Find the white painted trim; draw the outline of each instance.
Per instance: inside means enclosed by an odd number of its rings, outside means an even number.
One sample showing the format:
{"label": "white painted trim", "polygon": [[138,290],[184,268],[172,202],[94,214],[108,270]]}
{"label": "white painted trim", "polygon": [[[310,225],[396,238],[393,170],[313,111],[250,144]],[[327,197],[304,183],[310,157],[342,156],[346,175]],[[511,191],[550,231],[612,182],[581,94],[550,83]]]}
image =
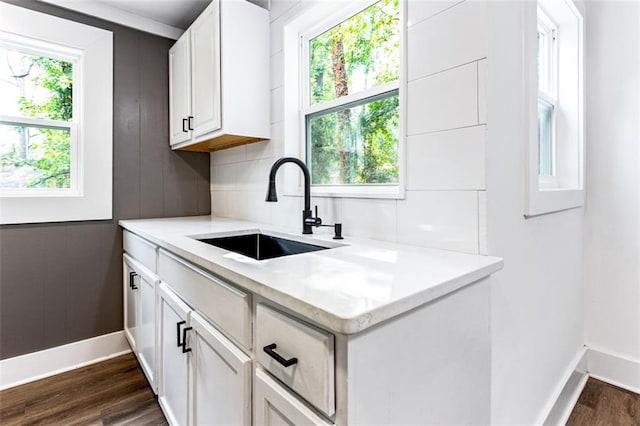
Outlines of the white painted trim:
{"label": "white painted trim", "polygon": [[[552,399],[548,400],[554,403],[548,411],[544,410],[545,418],[543,425],[563,425],[567,422],[580,395],[586,384],[589,377],[587,370],[587,347],[582,347],[576,355],[569,366],[569,368],[558,385]],[[549,404],[545,407],[548,408]]]}
{"label": "white painted trim", "polygon": [[122,330],[112,333],[40,351],[5,359],[0,361],[0,390],[6,389],[79,368],[131,352]]}
{"label": "white painted trim", "polygon": [[[19,39],[34,40],[57,46],[53,54],[58,54],[62,51],[79,51],[78,59],[74,64],[73,125],[69,125],[71,131],[72,191],[53,191],[45,197],[40,190],[26,196],[25,192],[1,191],[0,224],[82,221],[111,219],[113,215],[112,202],[113,111],[113,36],[112,32],[10,4],[0,2],[1,30],[3,40],[8,33],[11,43]],[[24,41],[27,48],[34,43]]]}
{"label": "white painted trim", "polygon": [[[548,0],[544,3],[558,5],[572,15],[578,30],[577,39],[577,78],[576,94],[577,104],[573,105],[570,101],[563,108],[563,101],[557,107],[573,111],[577,124],[575,132],[569,137],[556,138],[554,143],[557,159],[558,152],[557,147],[562,146],[566,159],[561,161],[564,165],[559,167],[560,175],[556,175],[558,187],[548,188],[541,184],[538,172],[538,140],[537,119],[539,91],[537,77],[537,67],[535,57],[536,47],[537,11],[539,2],[527,2],[524,8],[522,32],[524,77],[523,96],[525,114],[524,119],[525,124],[523,137],[525,142],[525,210],[524,214],[527,218],[584,206],[584,187],[585,165],[584,148],[585,144],[584,135],[585,124],[584,117],[584,7],[582,0],[566,0],[562,1]],[[555,20],[554,12],[546,11]],[[571,151],[573,155],[567,156],[566,151]],[[559,38],[560,46],[564,38]],[[565,84],[567,88],[572,84]]]}
{"label": "white painted trim", "polygon": [[51,4],[63,8],[102,19],[145,32],[176,40],[184,33],[183,29],[177,28],[127,11],[91,0],[78,1],[60,0],[38,0],[38,1]]}
{"label": "white painted trim", "polygon": [[538,420],[533,424],[556,425],[564,425],[568,420],[589,377],[600,380],[615,386],[640,394],[640,360],[627,356],[584,346],[576,355],[558,384],[541,413]]}
{"label": "white painted trim", "polygon": [[627,356],[596,348],[589,348],[588,355],[588,371],[590,376],[594,378],[635,393],[640,394],[640,359],[634,358]]}

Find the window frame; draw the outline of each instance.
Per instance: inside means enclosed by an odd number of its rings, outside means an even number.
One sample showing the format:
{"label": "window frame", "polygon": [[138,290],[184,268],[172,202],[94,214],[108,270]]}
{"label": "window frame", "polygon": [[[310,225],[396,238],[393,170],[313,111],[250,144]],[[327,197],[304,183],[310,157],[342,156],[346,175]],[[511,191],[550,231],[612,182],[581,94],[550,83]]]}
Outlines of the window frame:
{"label": "window frame", "polygon": [[[285,105],[284,124],[285,154],[296,156],[307,162],[306,119],[308,115],[356,102],[388,92],[397,91],[399,100],[398,153],[398,183],[387,184],[311,185],[312,196],[325,197],[371,198],[383,198],[404,199],[405,193],[406,96],[406,0],[399,0],[400,17],[399,78],[393,82],[385,83],[336,99],[310,104],[309,61],[309,41],[372,6],[380,0],[363,0],[359,1],[340,3],[340,8],[336,9],[336,2],[320,2],[308,5],[302,13],[284,25],[285,86],[284,101]],[[285,169],[285,195],[298,196],[302,194],[303,185],[299,175]]]}
{"label": "window frame", "polygon": [[[558,35],[558,26],[549,16],[539,4],[537,10],[537,33],[543,34],[545,38],[544,49],[544,56],[545,62],[542,68],[546,75],[544,85],[540,80],[540,72],[537,73],[538,77],[538,103],[542,102],[548,105],[552,108],[551,121],[551,139],[550,143],[551,163],[551,175],[546,175],[538,174],[539,186],[547,188],[558,188],[558,182],[556,177],[557,165],[557,157],[556,153],[557,145],[556,118],[558,107],[558,45],[557,39]],[[540,136],[538,133],[538,143],[540,143]],[[540,154],[538,160],[540,164]]]}
{"label": "window frame", "polygon": [[[72,135],[72,169],[76,166],[76,182],[71,182],[71,189],[1,191],[0,224],[61,222],[112,219],[113,131],[113,34],[109,31],[10,4],[0,2],[0,14],[3,18],[1,32],[2,42],[10,45],[18,40],[21,46],[31,45],[39,55],[66,60],[78,58],[74,63],[73,88],[73,117],[69,122],[25,117],[6,116],[0,117],[3,121],[42,127],[69,128]],[[29,42],[23,43],[26,38]]]}
{"label": "window frame", "polygon": [[11,50],[30,55],[50,58],[71,63],[73,67],[72,117],[70,121],[48,119],[24,116],[0,115],[0,125],[9,125],[50,129],[68,130],[70,134],[70,188],[45,189],[39,188],[28,189],[22,188],[15,189],[9,188],[0,188],[0,200],[6,197],[61,196],[77,196],[82,194],[82,172],[79,158],[82,142],[79,137],[78,124],[82,122],[82,113],[79,104],[82,97],[82,90],[80,77],[82,68],[82,51],[57,44],[8,33],[0,30],[0,45],[6,46]]}
{"label": "window frame", "polygon": [[[584,125],[584,48],[585,44],[584,13],[584,3],[580,0],[539,0],[535,2],[527,2],[523,4],[523,23],[522,29],[524,78],[523,85],[525,105],[525,206],[524,217],[532,217],[584,206]],[[555,185],[549,185],[539,177],[538,120],[538,107],[539,91],[537,73],[537,50],[538,4],[557,26],[557,60],[558,80],[556,85],[557,95],[557,105],[555,113],[555,149],[556,157]]]}

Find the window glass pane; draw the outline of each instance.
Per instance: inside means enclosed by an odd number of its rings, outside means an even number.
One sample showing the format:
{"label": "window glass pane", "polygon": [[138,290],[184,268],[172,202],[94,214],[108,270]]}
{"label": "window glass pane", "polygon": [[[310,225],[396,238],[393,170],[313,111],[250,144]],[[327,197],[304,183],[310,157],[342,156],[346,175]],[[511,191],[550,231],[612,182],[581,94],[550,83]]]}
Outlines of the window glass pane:
{"label": "window glass pane", "polygon": [[553,163],[553,126],[554,106],[540,99],[538,102],[538,149],[539,155],[538,174],[541,176],[554,176]]}
{"label": "window glass pane", "polygon": [[40,118],[55,120],[72,120],[72,97],[73,63],[44,56],[32,55],[4,47],[0,47],[0,99],[0,114],[5,115]]}
{"label": "window glass pane", "polygon": [[399,0],[383,0],[311,40],[309,44],[310,68],[309,82],[311,104],[334,99],[385,83],[399,79],[399,43],[400,37],[399,14]]}
{"label": "window glass pane", "polygon": [[0,124],[0,189],[58,188],[66,189],[70,188],[71,168],[71,138],[69,129],[40,128],[28,126]]}
{"label": "window glass pane", "polygon": [[398,92],[394,91],[342,107],[307,116],[307,163],[311,168],[312,184],[317,185],[366,184],[394,184],[398,182],[398,139],[399,111]]}

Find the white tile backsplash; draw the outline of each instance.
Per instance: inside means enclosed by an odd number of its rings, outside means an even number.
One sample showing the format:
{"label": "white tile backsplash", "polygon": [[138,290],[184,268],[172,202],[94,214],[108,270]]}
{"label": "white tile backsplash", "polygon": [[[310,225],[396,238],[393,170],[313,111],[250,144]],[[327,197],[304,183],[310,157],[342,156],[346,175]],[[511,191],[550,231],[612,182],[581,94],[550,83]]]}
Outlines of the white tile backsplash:
{"label": "white tile backsplash", "polygon": [[303,198],[296,196],[278,195],[278,202],[272,203],[272,223],[277,226],[291,229],[297,231],[301,231],[302,227]]}
{"label": "white tile backsplash", "polygon": [[233,163],[229,164],[218,164],[216,165],[212,164],[210,173],[211,179],[210,187],[212,191],[217,191],[232,190],[236,188],[238,183],[237,172],[237,163]]}
{"label": "white tile backsplash", "polygon": [[277,123],[282,121],[284,116],[284,103],[283,101],[284,91],[283,87],[279,87],[271,90],[271,123]]}
{"label": "white tile backsplash", "polygon": [[248,199],[246,191],[232,190],[234,191],[228,191],[227,194],[226,204],[227,217],[235,218],[243,220],[248,220]]}
{"label": "white tile backsplash", "polygon": [[228,191],[211,190],[211,199],[212,205],[211,212],[213,216],[224,217],[229,217],[228,204],[227,197],[228,199]]}
{"label": "white tile backsplash", "polygon": [[246,145],[243,145],[232,148],[216,151],[211,153],[210,161],[211,165],[227,164],[240,162],[246,160]]}
{"label": "white tile backsplash", "polygon": [[465,0],[447,0],[443,1],[435,0],[408,0],[408,13],[407,25],[410,27],[418,23],[460,3]]}
{"label": "white tile backsplash", "polygon": [[476,191],[408,191],[406,199],[397,201],[398,229],[397,241],[403,243],[473,253],[478,253],[478,199]]}
{"label": "white tile backsplash", "polygon": [[407,138],[407,150],[410,154],[407,159],[407,189],[415,190],[480,190],[485,188],[485,152],[486,126],[477,126],[472,127],[412,136]]}
{"label": "white tile backsplash", "polygon": [[251,221],[262,223],[272,223],[272,212],[274,203],[269,202],[265,202],[266,190],[261,191],[251,191],[247,192],[247,219]]}
{"label": "white tile backsplash", "polygon": [[[479,5],[465,4],[475,2],[486,5],[486,0],[417,1],[408,4],[409,42],[409,74],[414,79],[408,84],[407,115],[407,191],[405,200],[312,197],[312,207],[317,204],[324,223],[342,222],[345,236],[354,236],[476,253],[486,245],[482,222],[484,191],[475,191],[484,188],[484,164],[485,126],[478,126],[484,116],[486,60],[477,61],[487,54],[483,50],[484,28],[486,19]],[[277,179],[278,203],[264,202],[270,167],[275,160],[285,154],[283,113],[284,75],[283,28],[290,18],[309,6],[309,1],[273,0],[271,4],[271,140],[211,153],[212,214],[273,224],[297,232],[301,231],[303,196],[285,195],[284,170],[279,171]],[[332,232],[330,228],[314,229],[316,233]],[[474,10],[479,12],[474,19],[471,15]],[[299,177],[297,172],[288,175]]]}
{"label": "white tile backsplash", "polygon": [[477,92],[477,65],[475,62],[410,82],[408,86],[408,103],[407,131],[409,135],[413,135],[476,125],[478,121]]}
{"label": "white tile backsplash", "polygon": [[284,52],[280,51],[273,55],[270,60],[270,88],[273,89],[284,86]]}
{"label": "white tile backsplash", "polygon": [[408,77],[409,81],[487,57],[487,45],[486,12],[487,6],[485,1],[465,1],[465,2],[436,15],[413,26],[408,29]]}
{"label": "white tile backsplash", "polygon": [[342,212],[343,234],[348,236],[350,235],[379,240],[392,241],[396,241],[397,234],[396,231],[397,222],[396,205],[396,200],[372,199],[350,199],[346,198],[342,200]]}

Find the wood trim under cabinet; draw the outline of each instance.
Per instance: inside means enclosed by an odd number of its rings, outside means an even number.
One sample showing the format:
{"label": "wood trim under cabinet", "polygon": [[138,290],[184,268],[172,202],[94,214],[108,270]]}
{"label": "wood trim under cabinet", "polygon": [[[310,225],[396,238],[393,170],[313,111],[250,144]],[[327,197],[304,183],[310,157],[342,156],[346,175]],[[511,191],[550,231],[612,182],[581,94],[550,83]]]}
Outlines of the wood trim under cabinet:
{"label": "wood trim under cabinet", "polygon": [[184,146],[185,147],[175,146],[173,148],[174,150],[195,152],[211,152],[257,142],[263,141],[268,139],[263,138],[249,137],[237,135],[227,134],[218,137],[197,143]]}

